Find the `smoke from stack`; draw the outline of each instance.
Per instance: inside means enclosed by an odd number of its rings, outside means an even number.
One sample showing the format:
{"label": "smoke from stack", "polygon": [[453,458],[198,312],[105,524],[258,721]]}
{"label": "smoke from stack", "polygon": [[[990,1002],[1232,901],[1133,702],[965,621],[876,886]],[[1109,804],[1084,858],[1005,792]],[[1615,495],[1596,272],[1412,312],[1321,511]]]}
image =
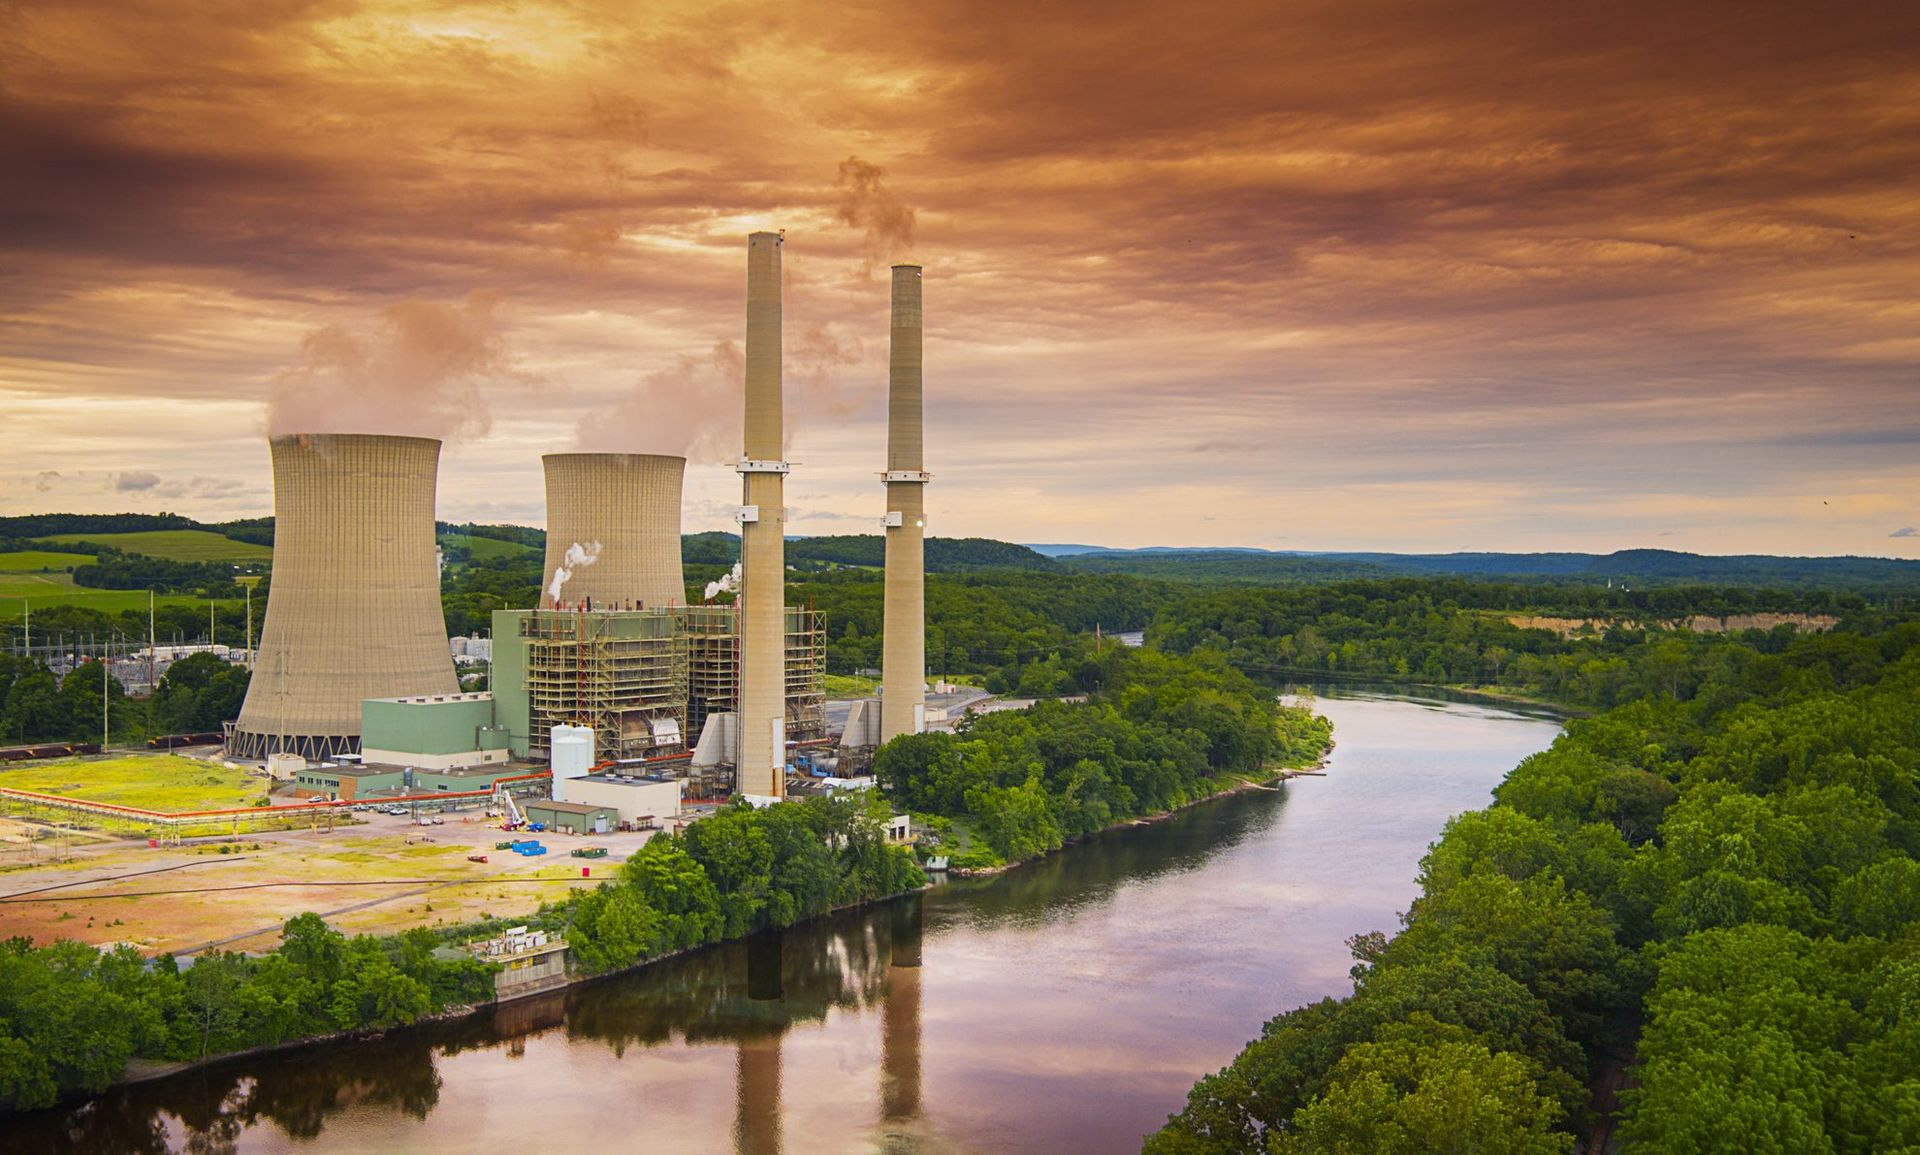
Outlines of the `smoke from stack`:
{"label": "smoke from stack", "polygon": [[916,212],[884,184],[886,169],[851,155],[839,165],[837,183],[842,192],[837,214],[842,222],[864,232],[866,259],[863,275],[878,265],[910,254],[913,248]]}
{"label": "smoke from stack", "polygon": [[361,701],[370,698],[458,693],[440,600],[435,533],[435,493],[440,442],[426,438],[332,433],[279,436],[271,440],[275,488],[275,552],[265,620],[249,688],[228,748],[233,756],[260,760],[275,752],[298,753],[311,759],[359,750]]}

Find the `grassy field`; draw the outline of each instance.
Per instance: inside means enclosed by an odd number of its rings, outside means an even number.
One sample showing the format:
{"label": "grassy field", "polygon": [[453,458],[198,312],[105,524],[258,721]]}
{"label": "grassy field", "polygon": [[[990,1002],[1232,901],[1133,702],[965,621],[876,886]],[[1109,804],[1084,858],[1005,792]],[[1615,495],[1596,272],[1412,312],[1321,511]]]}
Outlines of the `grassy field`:
{"label": "grassy field", "polygon": [[871,697],[877,694],[880,683],[878,679],[846,675],[827,674],[824,679],[826,696],[837,699]]}
{"label": "grassy field", "polygon": [[[0,621],[15,622],[22,616],[22,601],[27,600],[35,611],[59,605],[76,605],[114,615],[129,610],[146,611],[149,595],[143,590],[132,591],[89,589],[74,585],[71,575],[30,573],[0,569]],[[161,595],[155,603],[160,606],[183,605],[195,607],[204,615],[206,600],[192,595]],[[221,604],[238,604],[238,598]]]}
{"label": "grassy field", "polygon": [[202,530],[167,530],[111,534],[77,534],[55,535],[44,540],[62,543],[86,542],[113,547],[132,553],[178,561],[198,562],[203,561],[259,562],[270,561],[272,554],[270,547],[232,540],[216,533]]}
{"label": "grassy field", "polygon": [[0,787],[61,795],[66,797],[171,812],[178,812],[248,806],[265,794],[265,779],[246,771],[171,754],[135,755],[63,760],[0,770]]}
{"label": "grassy field", "polygon": [[529,553],[529,547],[518,543],[489,538],[454,535],[443,535],[439,540],[444,545],[461,545],[469,548],[475,561],[487,561],[503,557],[516,557]]}
{"label": "grassy field", "polygon": [[92,555],[41,551],[0,552],[0,573],[24,572],[94,564],[95,560]]}

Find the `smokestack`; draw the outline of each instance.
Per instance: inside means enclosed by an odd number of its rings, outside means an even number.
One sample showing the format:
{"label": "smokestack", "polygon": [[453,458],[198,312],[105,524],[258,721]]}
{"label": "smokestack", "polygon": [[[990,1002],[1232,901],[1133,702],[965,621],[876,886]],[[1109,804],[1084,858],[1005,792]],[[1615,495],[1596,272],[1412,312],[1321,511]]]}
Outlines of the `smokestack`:
{"label": "smokestack", "polygon": [[789,468],[784,459],[783,424],[780,234],[758,231],[749,236],[745,370],[744,455],[736,467],[743,480],[743,503],[738,515],[741,528],[742,576],[739,597],[741,651],[739,689],[740,726],[737,789],[749,795],[778,798],[784,795],[785,710],[784,477]]}
{"label": "smokestack", "polygon": [[[557,595],[567,603],[585,603],[615,607],[631,602],[650,608],[684,604],[686,599],[680,540],[680,519],[685,457],[612,453],[568,453],[543,456],[547,501],[547,540],[543,586],[551,586],[561,568],[569,571]],[[569,564],[568,551],[577,545],[593,559],[588,565]]]}
{"label": "smokestack", "polygon": [[251,684],[228,746],[229,755],[256,760],[284,751],[315,759],[359,750],[361,701],[371,698],[458,693],[440,599],[435,533],[435,494],[440,441],[426,438],[351,434],[297,434],[271,438],[275,491],[275,544],[268,606]]}
{"label": "smokestack", "polygon": [[925,522],[923,438],[922,341],[922,271],[919,266],[903,265],[893,267],[890,337],[888,455],[886,474],[885,567],[881,742],[924,729],[925,699],[924,533]]}

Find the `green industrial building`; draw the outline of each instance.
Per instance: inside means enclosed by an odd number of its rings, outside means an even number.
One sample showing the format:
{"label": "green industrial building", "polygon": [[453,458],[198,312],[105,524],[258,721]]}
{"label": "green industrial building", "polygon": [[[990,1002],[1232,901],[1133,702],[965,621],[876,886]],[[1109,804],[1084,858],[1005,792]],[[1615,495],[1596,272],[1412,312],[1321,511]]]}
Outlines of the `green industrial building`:
{"label": "green industrial building", "polygon": [[408,766],[432,771],[504,763],[510,760],[508,730],[495,721],[495,703],[491,693],[466,693],[366,700],[361,705],[361,754],[364,763]]}
{"label": "green industrial building", "polygon": [[560,833],[577,834],[604,833],[617,829],[620,821],[618,813],[613,807],[580,803],[539,800],[527,802],[522,809],[530,823],[543,823],[549,829]]}

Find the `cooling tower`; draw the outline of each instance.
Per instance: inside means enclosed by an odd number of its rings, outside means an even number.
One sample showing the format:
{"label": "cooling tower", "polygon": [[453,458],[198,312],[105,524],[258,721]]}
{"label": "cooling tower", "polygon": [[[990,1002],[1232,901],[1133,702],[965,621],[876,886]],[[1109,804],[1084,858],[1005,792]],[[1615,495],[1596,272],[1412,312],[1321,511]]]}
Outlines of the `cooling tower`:
{"label": "cooling tower", "polygon": [[749,236],[745,386],[744,454],[736,467],[743,479],[743,503],[740,510],[742,577],[738,599],[741,605],[740,723],[737,789],[748,795],[777,798],[784,796],[785,734],[784,477],[788,470],[783,441],[782,344],[780,235],[758,231]]}
{"label": "cooling tower", "polygon": [[[570,606],[589,602],[596,608],[653,608],[682,605],[686,598],[681,554],[680,517],[685,458],[675,456],[598,453],[549,454],[543,457],[547,500],[547,536],[543,604],[553,604],[556,576],[563,568],[568,576],[557,586],[557,601]],[[574,546],[581,547],[570,562],[566,555]],[[594,559],[586,565],[576,560],[584,555]]]}
{"label": "cooling tower", "polygon": [[881,741],[924,729],[925,696],[924,539],[925,517],[922,400],[922,269],[904,264],[893,268],[890,336],[888,454],[886,474],[885,563],[883,638],[883,692],[881,704]]}
{"label": "cooling tower", "polygon": [[254,759],[286,751],[314,759],[359,749],[361,702],[369,698],[458,693],[440,602],[435,533],[435,492],[440,441],[424,438],[350,434],[300,434],[271,439],[275,492],[275,544],[268,606],[251,683],[227,747],[233,756]]}

